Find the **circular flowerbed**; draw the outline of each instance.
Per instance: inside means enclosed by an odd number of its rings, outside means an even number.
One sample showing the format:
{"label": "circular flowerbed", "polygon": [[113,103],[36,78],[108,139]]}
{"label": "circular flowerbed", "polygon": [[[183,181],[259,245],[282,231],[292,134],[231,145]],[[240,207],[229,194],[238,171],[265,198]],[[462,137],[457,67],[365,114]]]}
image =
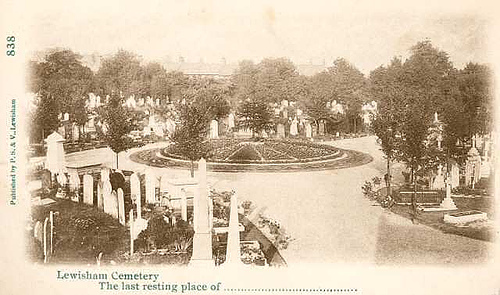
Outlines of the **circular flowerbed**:
{"label": "circular flowerbed", "polygon": [[[372,161],[371,156],[360,152],[340,149],[327,145],[297,140],[267,140],[255,141],[239,139],[218,139],[207,142],[209,149],[207,157],[208,166],[211,171],[231,172],[244,171],[285,171],[331,169],[343,168],[362,165]],[[171,144],[166,148],[148,149],[134,153],[129,157],[134,161],[156,167],[190,168],[190,161],[181,156],[175,145]]]}
{"label": "circular flowerbed", "polygon": [[[208,141],[209,151],[206,161],[217,163],[255,163],[259,164],[272,163],[286,163],[307,162],[319,160],[333,159],[341,156],[342,154],[340,150],[331,146],[312,143],[311,142],[295,140],[269,140],[255,141],[231,139],[220,139]],[[186,160],[176,148],[175,143],[160,151],[161,155],[167,158],[181,159]]]}

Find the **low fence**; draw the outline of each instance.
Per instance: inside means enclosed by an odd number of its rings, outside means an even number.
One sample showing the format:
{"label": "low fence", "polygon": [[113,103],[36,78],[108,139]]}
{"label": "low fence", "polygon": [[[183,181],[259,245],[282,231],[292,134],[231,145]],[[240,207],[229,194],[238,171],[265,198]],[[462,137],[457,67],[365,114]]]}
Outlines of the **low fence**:
{"label": "low fence", "polygon": [[411,204],[413,195],[416,194],[416,204],[440,204],[445,197],[445,191],[426,190],[422,191],[422,190],[416,192],[408,190],[403,190],[405,191],[400,191],[396,194],[394,198],[397,204]]}

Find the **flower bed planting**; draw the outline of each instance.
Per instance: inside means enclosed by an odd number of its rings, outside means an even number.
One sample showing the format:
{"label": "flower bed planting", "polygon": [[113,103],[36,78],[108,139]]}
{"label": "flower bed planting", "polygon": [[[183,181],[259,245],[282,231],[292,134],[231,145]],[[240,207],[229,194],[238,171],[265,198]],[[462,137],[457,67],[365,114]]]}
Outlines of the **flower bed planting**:
{"label": "flower bed planting", "polygon": [[[247,163],[283,163],[306,162],[312,160],[332,159],[340,156],[339,150],[333,147],[300,140],[278,140],[270,139],[258,141],[252,141],[240,139],[220,139],[212,140],[207,143],[209,147],[208,162]],[[168,158],[183,159],[174,144],[161,151],[161,155]]]}

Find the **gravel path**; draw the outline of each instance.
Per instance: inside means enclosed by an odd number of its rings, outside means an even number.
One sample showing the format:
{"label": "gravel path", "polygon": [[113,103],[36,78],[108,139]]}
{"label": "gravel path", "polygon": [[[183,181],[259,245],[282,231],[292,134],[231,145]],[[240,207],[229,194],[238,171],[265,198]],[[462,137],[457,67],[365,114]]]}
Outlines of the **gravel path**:
{"label": "gravel path", "polygon": [[[239,200],[250,200],[259,206],[267,207],[265,214],[277,220],[295,240],[282,253],[289,265],[301,263],[400,264],[460,264],[479,263],[488,259],[490,243],[453,235],[446,234],[423,225],[415,225],[401,217],[386,211],[361,195],[361,187],[364,182],[375,176],[382,176],[385,172],[385,162],[373,136],[355,139],[341,140],[327,143],[342,148],[369,153],[375,160],[366,165],[342,169],[318,171],[275,173],[235,173],[209,172],[208,179],[214,189],[221,190],[233,189],[237,192]],[[103,160],[110,165],[115,158],[109,149],[101,149],[67,155],[66,159],[70,162],[89,163]],[[133,150],[120,155],[120,168],[141,171],[145,171],[146,166],[127,160]],[[172,177],[189,177],[189,171],[179,169],[153,168],[158,175],[168,175]]]}

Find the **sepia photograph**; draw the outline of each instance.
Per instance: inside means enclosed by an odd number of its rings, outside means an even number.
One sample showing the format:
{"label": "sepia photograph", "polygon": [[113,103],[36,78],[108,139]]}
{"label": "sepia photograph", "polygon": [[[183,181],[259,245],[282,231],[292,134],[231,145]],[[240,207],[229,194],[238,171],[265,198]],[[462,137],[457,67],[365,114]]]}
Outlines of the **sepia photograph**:
{"label": "sepia photograph", "polygon": [[[452,6],[396,5],[361,7],[347,1],[324,2],[244,1],[239,4],[225,1],[147,2],[91,1],[72,3],[49,1],[24,8],[10,2],[4,6],[27,13],[12,29],[4,20],[5,64],[14,60],[21,72],[10,85],[4,78],[4,149],[1,164],[6,173],[3,213],[15,216],[12,229],[2,230],[2,236],[15,235],[5,248],[19,252],[19,270],[40,275],[40,291],[55,283],[58,292],[87,288],[93,294],[107,293],[266,294],[500,294],[497,259],[498,201],[495,191],[498,134],[495,121],[495,42],[492,3],[463,3]],[[37,284],[8,288],[12,294],[36,293]],[[5,268],[15,258],[1,258]],[[10,93],[19,84],[21,90]]]}

